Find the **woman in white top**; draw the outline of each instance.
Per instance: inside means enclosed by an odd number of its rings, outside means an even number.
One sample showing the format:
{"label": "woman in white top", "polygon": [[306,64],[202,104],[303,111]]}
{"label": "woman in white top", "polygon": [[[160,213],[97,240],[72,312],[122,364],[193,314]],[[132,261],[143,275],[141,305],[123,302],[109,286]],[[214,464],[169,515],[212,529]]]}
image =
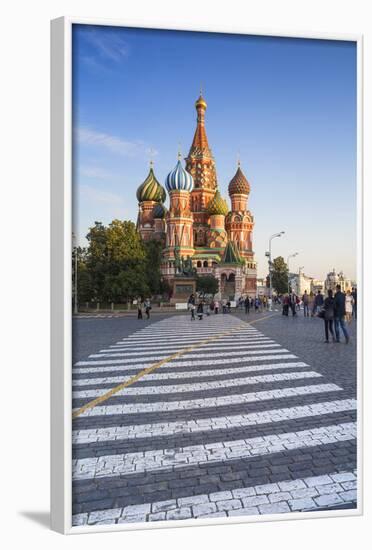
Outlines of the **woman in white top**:
{"label": "woman in white top", "polygon": [[346,294],[345,301],[345,311],[346,319],[348,323],[351,323],[352,319],[353,304],[354,300],[350,290],[348,290]]}

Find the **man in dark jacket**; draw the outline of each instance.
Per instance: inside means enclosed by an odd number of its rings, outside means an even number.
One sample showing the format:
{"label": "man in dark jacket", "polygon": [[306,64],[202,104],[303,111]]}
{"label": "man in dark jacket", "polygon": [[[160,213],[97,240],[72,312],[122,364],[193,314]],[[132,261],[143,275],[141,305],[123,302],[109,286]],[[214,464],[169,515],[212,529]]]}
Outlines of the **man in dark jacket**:
{"label": "man in dark jacket", "polygon": [[334,319],[336,338],[336,342],[340,344],[340,326],[345,338],[346,343],[349,343],[350,338],[345,324],[345,294],[341,290],[341,286],[337,284],[336,288],[336,292],[334,298]]}
{"label": "man in dark jacket", "polygon": [[318,292],[316,296],[315,297],[315,309],[316,313],[319,313],[321,310],[324,303],[324,299],[323,295],[319,289]]}

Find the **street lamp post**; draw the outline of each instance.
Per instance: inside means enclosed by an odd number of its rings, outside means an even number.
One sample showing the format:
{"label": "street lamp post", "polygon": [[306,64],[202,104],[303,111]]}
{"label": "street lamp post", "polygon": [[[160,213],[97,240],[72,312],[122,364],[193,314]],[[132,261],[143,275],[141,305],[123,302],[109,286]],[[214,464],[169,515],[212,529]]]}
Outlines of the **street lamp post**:
{"label": "street lamp post", "polygon": [[290,292],[290,276],[289,263],[289,259],[297,256],[298,254],[298,252],[297,252],[288,256],[287,260],[288,276],[288,295]]}
{"label": "street lamp post", "polygon": [[271,247],[271,241],[275,238],[280,237],[286,232],[282,231],[281,232],[274,234],[270,237],[269,242],[269,250],[268,254],[269,258],[269,275],[270,283],[269,296],[271,300],[272,298],[272,266]]}

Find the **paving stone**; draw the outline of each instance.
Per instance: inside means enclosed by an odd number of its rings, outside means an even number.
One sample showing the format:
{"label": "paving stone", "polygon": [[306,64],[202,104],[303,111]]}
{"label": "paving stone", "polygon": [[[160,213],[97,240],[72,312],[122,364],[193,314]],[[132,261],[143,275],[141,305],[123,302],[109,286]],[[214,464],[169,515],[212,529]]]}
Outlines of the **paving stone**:
{"label": "paving stone", "polygon": [[113,509],[91,512],[89,515],[89,523],[95,523],[99,521],[109,520],[114,519],[116,519],[120,517],[122,513],[122,508],[115,508],[117,509]]}
{"label": "paving stone", "polygon": [[209,498],[211,502],[214,502],[222,500],[227,500],[232,499],[232,492],[230,491],[220,491],[222,492],[218,492],[209,494]]}
{"label": "paving stone", "polygon": [[216,504],[219,511],[223,510],[226,511],[241,508],[242,504],[240,500],[236,499],[231,499],[229,500],[219,501],[218,500]]}
{"label": "paving stone", "polygon": [[291,494],[288,492],[279,492],[275,493],[272,493],[268,495],[268,496],[270,503],[274,503],[282,501],[286,501],[291,499],[293,498]]}
{"label": "paving stone", "polygon": [[176,508],[177,506],[177,502],[174,498],[170,500],[162,501],[158,502],[154,502],[151,507],[151,509],[152,513],[163,512],[165,512]]}
{"label": "paving stone", "polygon": [[288,501],[289,506],[291,507],[292,511],[300,511],[314,508],[315,505],[313,500],[310,498],[301,498],[299,499],[293,499]]}
{"label": "paving stone", "polygon": [[185,507],[181,508],[180,508],[166,512],[166,519],[169,520],[178,520],[187,519],[192,517],[191,510],[191,508]]}
{"label": "paving stone", "polygon": [[355,476],[353,473],[349,472],[345,472],[345,473],[332,474],[331,476],[334,481],[337,482],[341,483],[349,481],[353,481],[355,480]]}
{"label": "paving stone", "polygon": [[79,526],[87,524],[88,520],[88,513],[79,513],[81,514],[76,514],[72,516],[72,526]]}
{"label": "paving stone", "polygon": [[252,487],[248,487],[246,488],[241,488],[233,490],[232,493],[234,498],[243,498],[253,496],[257,495],[256,494],[255,489]]}
{"label": "paving stone", "polygon": [[209,503],[200,504],[192,506],[192,512],[194,517],[199,517],[197,516],[209,514],[216,512],[217,510],[216,504],[211,502]]}
{"label": "paving stone", "polygon": [[341,492],[343,490],[340,484],[338,483],[331,483],[333,484],[317,486],[317,489],[320,495],[324,495],[329,494]]}
{"label": "paving stone", "polygon": [[308,477],[304,479],[304,480],[307,486],[311,487],[315,486],[331,484],[333,480],[332,480],[330,476],[326,475],[320,475],[322,476],[318,476]]}
{"label": "paving stone", "polygon": [[246,507],[257,506],[257,505],[269,503],[268,497],[265,495],[260,495],[256,496],[248,497],[242,499],[243,506]]}
{"label": "paving stone", "polygon": [[335,493],[331,493],[333,494],[328,494],[313,498],[318,506],[330,506],[338,504],[343,502],[342,498],[337,494]]}
{"label": "paving stone", "polygon": [[260,513],[258,507],[248,507],[244,508],[234,510],[231,510],[227,512],[228,516],[244,516],[259,515]]}
{"label": "paving stone", "polygon": [[161,521],[166,519],[166,513],[164,512],[159,512],[157,513],[149,514],[148,519],[148,521]]}
{"label": "paving stone", "polygon": [[281,491],[280,490],[278,484],[274,483],[270,483],[272,484],[267,484],[256,486],[255,489],[257,494],[269,494],[277,492]]}
{"label": "paving stone", "polygon": [[348,491],[347,491],[339,493],[339,496],[345,501],[352,501],[357,500],[357,491],[355,490],[350,490]]}
{"label": "paving stone", "polygon": [[259,505],[258,507],[261,514],[273,514],[290,512],[291,510],[288,505],[287,502],[275,502],[277,503],[265,504]]}
{"label": "paving stone", "polygon": [[191,506],[204,503],[209,502],[208,496],[206,495],[195,495],[193,496],[185,497],[177,499],[178,506],[182,507],[187,506]]}
{"label": "paving stone", "polygon": [[278,487],[279,485],[280,490],[285,491],[294,491],[292,490],[302,489],[306,488],[306,484],[300,479],[296,480],[290,481],[284,481],[278,482]]}

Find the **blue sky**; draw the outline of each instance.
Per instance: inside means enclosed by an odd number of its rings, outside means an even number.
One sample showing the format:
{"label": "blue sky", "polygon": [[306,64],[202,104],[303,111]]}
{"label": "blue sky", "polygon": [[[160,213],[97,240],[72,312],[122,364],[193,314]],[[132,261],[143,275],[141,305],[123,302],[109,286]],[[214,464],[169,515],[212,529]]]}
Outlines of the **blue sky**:
{"label": "blue sky", "polygon": [[216,161],[219,188],[227,199],[227,185],[235,172],[239,154],[242,168],[251,185],[249,206],[255,218],[254,245],[260,277],[267,272],[266,252],[270,235],[284,229],[286,235],[273,241],[273,255],[287,256],[295,252],[300,254],[291,261],[291,271],[303,266],[306,274],[322,279],[334,267],[354,279],[356,274],[356,48],[353,42],[294,39],[76,25],[73,32],[73,144],[74,230],[81,245],[86,245],[85,235],[96,219],[108,224],[114,218],[137,220],[136,189],[147,176],[150,157],[154,159],[156,176],[162,184],[176,162],[179,144],[185,157],[192,142],[196,121],[194,104],[201,86],[208,105],[206,116],[207,135]]}

